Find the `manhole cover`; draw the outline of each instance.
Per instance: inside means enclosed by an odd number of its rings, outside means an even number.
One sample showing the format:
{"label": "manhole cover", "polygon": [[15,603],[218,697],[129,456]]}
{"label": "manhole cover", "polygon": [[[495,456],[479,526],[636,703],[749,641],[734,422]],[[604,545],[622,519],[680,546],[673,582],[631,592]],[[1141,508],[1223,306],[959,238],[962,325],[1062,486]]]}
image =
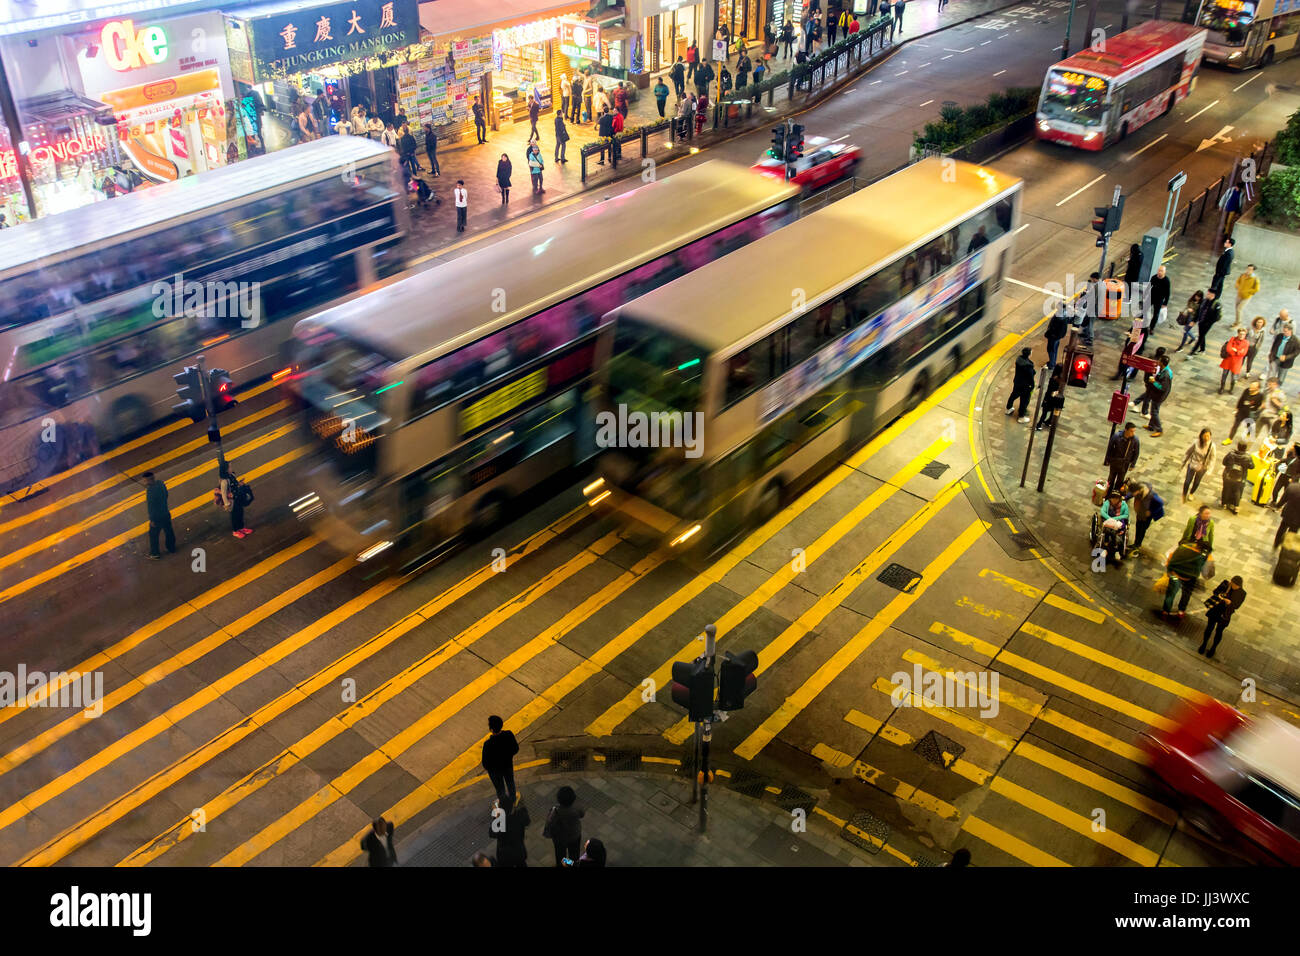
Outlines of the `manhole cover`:
{"label": "manhole cover", "polygon": [[917,868],[941,868],[943,865],[936,860],[922,855],[917,855],[912,859]]}
{"label": "manhole cover", "polygon": [[951,467],[947,464],[935,460],[930,462],[922,468],[920,473],[926,477],[933,479],[938,479]]}
{"label": "manhole cover", "polygon": [[750,771],[741,769],[727,779],[726,786],[732,790],[751,797],[762,798],[765,794],[768,781],[764,778]]}
{"label": "manhole cover", "polygon": [[947,737],[932,730],[919,740],[913,750],[929,762],[947,769],[964,753],[965,747]]}
{"label": "manhole cover", "polygon": [[554,771],[571,772],[580,772],[586,769],[588,757],[587,750],[561,750],[552,752],[550,756],[550,769]]}
{"label": "manhole cover", "polygon": [[1014,516],[1016,512],[1011,506],[1003,502],[990,502],[989,509],[993,516],[997,518],[1009,518]]}
{"label": "manhole cover", "polygon": [[1011,539],[1019,548],[1027,550],[1039,547],[1039,543],[1035,536],[1028,532],[1019,532],[1012,535]]}
{"label": "manhole cover", "polygon": [[806,813],[811,812],[817,802],[817,798],[794,786],[786,786],[773,800],[784,810],[788,812],[797,809],[803,809]]}
{"label": "manhole cover", "polygon": [[610,771],[638,771],[641,766],[641,752],[634,750],[610,750],[604,752],[606,769]]}
{"label": "manhole cover", "polygon": [[878,581],[905,593],[911,593],[923,578],[920,573],[895,563],[890,563],[877,577]]}
{"label": "manhole cover", "polygon": [[893,830],[887,823],[866,811],[857,811],[841,831],[843,838],[852,844],[870,853],[878,853],[881,847],[864,835],[874,836],[883,845],[889,838]]}
{"label": "manhole cover", "polygon": [[662,791],[656,791],[648,800],[651,806],[658,810],[667,814],[671,814],[681,803],[666,794]]}

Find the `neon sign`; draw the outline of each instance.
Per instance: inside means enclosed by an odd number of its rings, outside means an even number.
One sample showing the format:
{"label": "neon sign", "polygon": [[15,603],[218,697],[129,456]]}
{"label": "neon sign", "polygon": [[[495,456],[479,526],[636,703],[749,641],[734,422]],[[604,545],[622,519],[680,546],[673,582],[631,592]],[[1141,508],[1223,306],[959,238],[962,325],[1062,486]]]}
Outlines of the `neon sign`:
{"label": "neon sign", "polygon": [[[30,153],[30,159],[33,165],[40,166],[55,162],[63,162],[85,154],[98,152],[107,149],[107,143],[102,134],[95,132],[89,135],[76,136],[57,142],[33,148]],[[12,149],[0,150],[0,179],[15,178],[18,174],[15,155]]]}
{"label": "neon sign", "polygon": [[1105,88],[1105,81],[1100,78],[1076,72],[1063,71],[1060,75],[1063,81],[1072,86],[1082,86],[1089,90],[1100,90]]}
{"label": "neon sign", "polygon": [[157,65],[165,61],[169,53],[167,36],[161,26],[149,26],[137,31],[132,20],[114,20],[105,24],[101,32],[101,43],[109,66],[120,73],[146,66]]}

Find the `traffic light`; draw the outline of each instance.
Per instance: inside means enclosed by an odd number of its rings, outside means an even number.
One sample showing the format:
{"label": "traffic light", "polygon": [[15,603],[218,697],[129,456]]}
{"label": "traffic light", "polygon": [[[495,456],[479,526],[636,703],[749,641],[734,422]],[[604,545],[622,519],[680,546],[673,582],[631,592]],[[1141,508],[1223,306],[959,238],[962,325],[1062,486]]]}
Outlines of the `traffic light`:
{"label": "traffic light", "polygon": [[713,691],[714,687],[714,675],[703,657],[690,662],[675,662],[672,666],[672,679],[671,692],[673,701],[687,709],[690,721],[706,721],[712,718],[714,711]]}
{"label": "traffic light", "polygon": [[1108,208],[1107,225],[1107,231],[1112,234],[1119,230],[1121,224],[1125,198],[1121,193],[1116,203]]}
{"label": "traffic light", "polygon": [[768,152],[770,156],[776,159],[784,161],[785,153],[786,127],[784,125],[773,128],[772,133],[772,147]]}
{"label": "traffic light", "polygon": [[173,406],[173,411],[196,422],[200,421],[207,417],[207,411],[203,396],[203,389],[200,369],[195,366],[186,366],[182,372],[173,376],[177,385],[176,390],[180,403]]}
{"label": "traffic light", "polygon": [[227,370],[215,368],[208,371],[209,395],[211,399],[213,413],[219,413],[236,404],[234,396],[234,384]]}
{"label": "traffic light", "polygon": [[797,124],[793,124],[786,139],[786,153],[785,158],[787,163],[795,162],[804,155],[804,126]]}
{"label": "traffic light", "polygon": [[742,709],[745,698],[757,688],[757,679],[754,673],[758,665],[758,657],[755,651],[750,650],[734,656],[730,652],[726,652],[719,668],[718,703],[719,710],[730,711]]}
{"label": "traffic light", "polygon": [[1072,356],[1068,375],[1067,384],[1075,387],[1086,388],[1092,368],[1093,358],[1091,351],[1081,347],[1077,347]]}
{"label": "traffic light", "polygon": [[1110,213],[1112,207],[1094,207],[1094,216],[1091,222],[1092,229],[1099,234],[1095,245],[1100,246],[1104,245],[1110,232],[1109,223]]}

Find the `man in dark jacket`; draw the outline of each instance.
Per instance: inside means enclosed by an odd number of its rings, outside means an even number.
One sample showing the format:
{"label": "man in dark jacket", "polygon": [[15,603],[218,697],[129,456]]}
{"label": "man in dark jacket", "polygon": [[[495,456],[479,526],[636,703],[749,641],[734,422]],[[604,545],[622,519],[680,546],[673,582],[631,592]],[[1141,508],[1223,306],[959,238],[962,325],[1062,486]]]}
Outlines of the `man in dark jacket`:
{"label": "man in dark jacket", "polygon": [[669,72],[674,88],[676,96],[678,100],[682,99],[685,95],[685,67],[683,59],[679,56],[676,63],[672,67]]}
{"label": "man in dark jacket", "polygon": [[478,143],[486,143],[487,139],[486,114],[483,105],[476,96],[472,104],[472,111]]}
{"label": "man in dark jacket", "polygon": [[1160,366],[1157,372],[1148,380],[1148,387],[1151,398],[1150,405],[1151,411],[1149,421],[1146,429],[1150,432],[1152,437],[1160,437],[1163,432],[1162,423],[1160,419],[1160,410],[1163,404],[1168,398],[1172,389],[1172,373],[1169,368],[1169,355],[1161,355],[1159,359]]}
{"label": "man in dark jacket", "polygon": [[1281,548],[1284,538],[1288,532],[1300,531],[1300,482],[1293,480],[1285,489],[1279,502],[1280,516],[1280,522],[1273,546],[1275,550]]}
{"label": "man in dark jacket", "polygon": [[700,63],[695,74],[695,83],[697,90],[697,95],[702,96],[706,96],[710,86],[716,75],[712,65],[706,61]]}
{"label": "man in dark jacket", "polygon": [[1149,284],[1148,304],[1150,309],[1147,328],[1148,338],[1155,330],[1161,315],[1161,310],[1167,308],[1170,301],[1171,291],[1171,284],[1166,272],[1166,267],[1162,263],[1151,278]]}
{"label": "man in dark jacket", "polygon": [[1222,295],[1224,281],[1230,273],[1234,256],[1234,249],[1235,241],[1229,237],[1224,240],[1223,250],[1217,260],[1214,275],[1209,289],[1214,292],[1217,297]]}
{"label": "man in dark jacket", "polygon": [[1228,453],[1223,459],[1223,488],[1221,498],[1221,504],[1234,514],[1238,514],[1238,508],[1246,477],[1253,465],[1253,461],[1249,451],[1249,443],[1245,440],[1241,440],[1234,451]]}
{"label": "man in dark jacket", "polygon": [[490,779],[503,806],[508,811],[513,807],[515,798],[515,787],[513,771],[513,759],[520,749],[513,733],[504,730],[502,717],[491,715],[488,722],[490,733],[482,747],[482,764]]}
{"label": "man in dark jacket", "polygon": [[1015,362],[1013,386],[1006,405],[1006,413],[1010,416],[1013,412],[1013,404],[1019,400],[1019,423],[1029,424],[1028,405],[1034,387],[1035,369],[1031,356],[1031,348],[1024,347]]}
{"label": "man in dark jacket", "polygon": [[417,144],[408,124],[401,127],[398,148],[402,163],[411,176],[415,177],[420,171],[416,154],[417,150]]}
{"label": "man in dark jacket", "polygon": [[145,496],[149,523],[148,534],[150,549],[149,558],[156,560],[161,558],[159,550],[159,538],[160,532],[164,535],[168,552],[174,554],[176,550],[176,542],[168,506],[168,492],[164,483],[156,479],[152,471],[147,471],[142,474],[146,488]]}
{"label": "man in dark jacket", "polygon": [[[1207,622],[1202,641],[1197,652],[1203,654],[1212,659],[1234,612],[1244,604],[1246,596],[1242,576],[1235,576],[1228,580],[1221,582],[1215,589],[1207,606]],[[1211,639],[1212,630],[1213,639],[1207,651],[1206,645]]]}
{"label": "man in dark jacket", "polygon": [[1287,373],[1300,353],[1300,342],[1294,334],[1292,325],[1288,323],[1283,326],[1282,332],[1274,337],[1269,352],[1269,376],[1277,379],[1279,385],[1283,384]]}
{"label": "man in dark jacket", "polygon": [[540,116],[541,104],[540,100],[537,95],[532,95],[530,98],[528,111],[530,123],[530,139],[538,139],[540,142],[540,134],[537,128],[537,123]]}
{"label": "man in dark jacket", "polygon": [[1136,435],[1136,425],[1128,421],[1121,432],[1110,439],[1104,461],[1110,468],[1106,492],[1120,488],[1127,472],[1138,460],[1140,449],[1140,443]]}
{"label": "man in dark jacket", "polygon": [[566,144],[570,137],[564,122],[563,113],[557,112],[554,119],[556,145],[555,146],[555,163],[567,163],[566,152]]}
{"label": "man in dark jacket", "polygon": [[368,866],[373,867],[396,867],[397,861],[393,841],[394,825],[381,816],[373,820],[371,830],[361,839],[361,848],[368,856]]}
{"label": "man in dark jacket", "polygon": [[503,807],[503,816],[499,818],[494,814],[492,832],[497,844],[496,865],[500,867],[527,867],[526,830],[531,823],[531,818],[521,795],[512,809]]}
{"label": "man in dark jacket", "polygon": [[1045,334],[1047,345],[1047,352],[1048,364],[1051,368],[1056,369],[1059,345],[1069,331],[1068,308],[1066,303],[1063,299],[1055,313],[1049,320]]}
{"label": "man in dark jacket", "polygon": [[436,177],[440,175],[440,169],[437,158],[437,133],[431,122],[427,122],[423,124],[425,136],[425,151],[430,164],[430,168],[432,176]]}
{"label": "man in dark jacket", "polygon": [[1162,608],[1159,613],[1166,618],[1171,615],[1175,598],[1179,598],[1179,607],[1175,621],[1182,621],[1189,603],[1193,586],[1204,568],[1208,555],[1208,550],[1194,542],[1184,541],[1178,545],[1171,555],[1166,565],[1166,569],[1169,580]]}
{"label": "man in dark jacket", "polygon": [[1216,292],[1212,289],[1207,292],[1194,320],[1198,328],[1198,340],[1189,354],[1193,355],[1205,352],[1207,335],[1211,329],[1221,318],[1221,311]]}
{"label": "man in dark jacket", "polygon": [[[602,139],[610,138],[614,135],[613,122],[613,115],[607,107],[603,109],[601,114],[597,121],[597,130],[598,136]],[[605,153],[603,149],[598,164],[605,164]],[[612,157],[612,147],[611,149],[611,159]]]}
{"label": "man in dark jacket", "polygon": [[584,81],[581,73],[576,73],[571,84],[571,105],[570,109],[569,122],[574,123],[579,123],[581,119],[581,115],[583,100]]}

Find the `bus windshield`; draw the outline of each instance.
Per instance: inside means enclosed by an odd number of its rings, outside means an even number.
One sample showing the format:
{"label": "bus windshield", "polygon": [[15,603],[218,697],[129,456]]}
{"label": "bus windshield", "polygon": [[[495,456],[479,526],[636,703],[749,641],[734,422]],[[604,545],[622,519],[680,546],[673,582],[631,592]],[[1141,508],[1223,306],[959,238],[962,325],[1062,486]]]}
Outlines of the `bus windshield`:
{"label": "bus windshield", "polygon": [[1250,26],[1254,21],[1257,4],[1246,0],[1207,0],[1202,10],[1198,25],[1212,31],[1211,41],[1239,47],[1245,43]]}
{"label": "bus windshield", "polygon": [[690,412],[700,409],[705,352],[700,346],[654,327],[620,316],[616,323],[613,353],[609,369],[610,394],[614,405],[626,405],[629,410]]}
{"label": "bus windshield", "polygon": [[1075,71],[1052,69],[1048,74],[1044,94],[1040,99],[1039,110],[1046,118],[1065,120],[1087,126],[1098,126],[1102,121],[1108,84],[1104,79]]}
{"label": "bus windshield", "polygon": [[311,370],[300,383],[299,392],[306,405],[311,429],[346,478],[372,474],[375,466],[375,443],[388,420],[381,410],[382,400],[375,397],[393,386],[386,380],[391,361],[359,344],[340,337],[331,337],[327,342],[314,345],[311,351]]}

